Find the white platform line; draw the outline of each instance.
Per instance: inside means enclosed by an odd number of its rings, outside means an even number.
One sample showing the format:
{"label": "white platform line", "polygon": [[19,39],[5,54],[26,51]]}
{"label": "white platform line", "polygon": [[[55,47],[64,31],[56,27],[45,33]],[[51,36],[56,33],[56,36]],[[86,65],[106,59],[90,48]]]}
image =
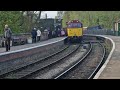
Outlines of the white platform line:
{"label": "white platform line", "polygon": [[65,38],[52,42],[40,45],[31,47],[18,50],[8,52],[0,53],[0,56],[10,54],[19,52],[27,50],[33,49],[44,46],[48,45],[59,42],[65,39],[66,37]]}

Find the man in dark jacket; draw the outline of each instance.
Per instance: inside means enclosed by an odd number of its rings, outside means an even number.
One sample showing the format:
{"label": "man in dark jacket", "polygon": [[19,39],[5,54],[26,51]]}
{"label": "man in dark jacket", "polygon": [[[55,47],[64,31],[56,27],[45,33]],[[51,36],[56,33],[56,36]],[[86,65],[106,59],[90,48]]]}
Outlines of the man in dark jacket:
{"label": "man in dark jacket", "polygon": [[32,39],[33,43],[37,43],[36,42],[37,31],[36,30],[38,29],[34,28],[31,33],[32,35]]}
{"label": "man in dark jacket", "polygon": [[9,51],[10,49],[10,42],[12,34],[12,32],[10,28],[9,29],[8,25],[5,25],[4,32],[5,32],[4,35],[5,41],[6,51]]}

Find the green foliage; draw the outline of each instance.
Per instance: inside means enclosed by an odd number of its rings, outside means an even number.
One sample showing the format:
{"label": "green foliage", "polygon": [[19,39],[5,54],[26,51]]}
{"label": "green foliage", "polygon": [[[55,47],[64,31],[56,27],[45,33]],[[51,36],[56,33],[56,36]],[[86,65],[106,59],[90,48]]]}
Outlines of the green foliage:
{"label": "green foliage", "polygon": [[103,26],[108,29],[114,28],[113,27],[113,22],[119,19],[120,19],[120,11],[65,11],[63,17],[63,27],[66,27],[66,22],[68,22],[70,20],[77,19],[81,21],[85,27],[93,26],[98,25],[98,24]]}
{"label": "green foliage", "polygon": [[[4,28],[5,24],[9,24],[7,25],[11,28],[12,32],[16,34],[21,33],[26,33],[31,32],[32,27],[36,24],[35,21],[36,23],[36,19],[37,17],[39,21],[39,19],[41,14],[41,11],[39,15],[38,16],[35,12],[34,14],[34,11],[20,11],[22,12],[18,11],[0,11],[0,34],[3,34],[4,32]],[[22,13],[26,12],[26,14],[25,15]]]}
{"label": "green foliage", "polygon": [[13,33],[20,33],[21,32],[20,29],[20,25],[19,27],[20,23],[20,19],[19,21],[20,17],[20,12],[18,11],[0,11],[0,34],[3,34],[4,29],[4,25],[7,24],[8,24],[11,29]]}

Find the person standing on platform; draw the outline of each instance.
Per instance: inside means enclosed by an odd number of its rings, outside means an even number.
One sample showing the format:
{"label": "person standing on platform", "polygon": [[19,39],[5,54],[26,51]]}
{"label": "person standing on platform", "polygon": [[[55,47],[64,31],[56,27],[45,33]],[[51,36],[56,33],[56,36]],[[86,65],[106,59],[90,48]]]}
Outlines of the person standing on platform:
{"label": "person standing on platform", "polygon": [[48,38],[49,31],[48,31],[46,27],[44,31],[45,37],[44,35],[45,39],[49,39]]}
{"label": "person standing on platform", "polygon": [[61,31],[59,27],[58,29],[58,37],[60,37],[61,33]]}
{"label": "person standing on platform", "polygon": [[61,36],[65,36],[65,32],[62,28],[61,31]]}
{"label": "person standing on platform", "polygon": [[7,24],[6,23],[4,30],[4,35],[5,41],[6,51],[9,51],[10,49],[10,44],[12,33],[11,29],[9,28]]}
{"label": "person standing on platform", "polygon": [[36,39],[37,33],[36,28],[34,28],[31,33],[32,35],[32,42],[35,43],[36,43]]}
{"label": "person standing on platform", "polygon": [[41,36],[41,32],[38,28],[37,33],[37,41],[40,41]]}

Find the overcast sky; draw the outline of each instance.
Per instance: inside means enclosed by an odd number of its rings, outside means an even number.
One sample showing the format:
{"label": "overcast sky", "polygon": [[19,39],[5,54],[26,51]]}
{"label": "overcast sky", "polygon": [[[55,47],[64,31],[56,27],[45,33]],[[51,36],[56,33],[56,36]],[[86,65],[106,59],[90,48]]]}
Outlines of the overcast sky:
{"label": "overcast sky", "polygon": [[47,17],[50,18],[55,18],[56,15],[57,17],[57,11],[45,11],[41,13],[41,17],[45,17],[45,14],[47,14]]}

